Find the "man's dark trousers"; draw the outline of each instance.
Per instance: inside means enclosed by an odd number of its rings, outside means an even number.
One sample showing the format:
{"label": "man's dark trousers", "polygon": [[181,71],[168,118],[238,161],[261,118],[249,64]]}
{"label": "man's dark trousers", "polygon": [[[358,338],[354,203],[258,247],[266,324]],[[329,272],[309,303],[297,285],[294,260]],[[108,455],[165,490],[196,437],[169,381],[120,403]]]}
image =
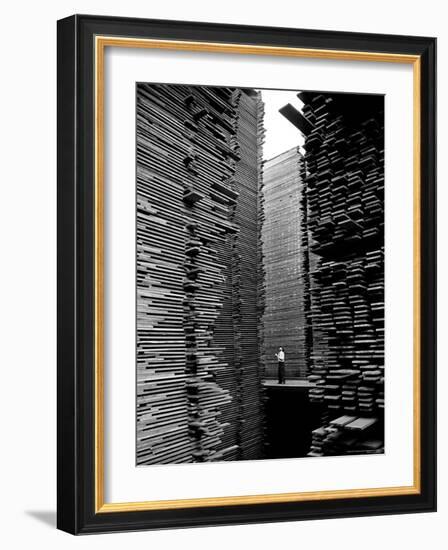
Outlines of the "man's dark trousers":
{"label": "man's dark trousers", "polygon": [[285,362],[283,361],[279,361],[278,364],[278,383],[281,384],[285,384]]}

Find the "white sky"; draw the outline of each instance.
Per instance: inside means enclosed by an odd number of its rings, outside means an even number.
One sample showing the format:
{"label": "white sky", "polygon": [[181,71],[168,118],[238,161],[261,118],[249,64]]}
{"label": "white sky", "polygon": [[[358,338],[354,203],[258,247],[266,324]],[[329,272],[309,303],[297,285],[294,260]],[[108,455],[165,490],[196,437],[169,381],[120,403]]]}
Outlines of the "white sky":
{"label": "white sky", "polygon": [[301,111],[302,103],[297,96],[298,91],[272,90],[268,90],[262,89],[261,92],[263,101],[265,105],[265,109],[264,124],[266,132],[263,150],[263,157],[266,161],[298,145],[303,145],[304,139],[300,131],[281,114],[279,113],[279,109],[289,103]]}

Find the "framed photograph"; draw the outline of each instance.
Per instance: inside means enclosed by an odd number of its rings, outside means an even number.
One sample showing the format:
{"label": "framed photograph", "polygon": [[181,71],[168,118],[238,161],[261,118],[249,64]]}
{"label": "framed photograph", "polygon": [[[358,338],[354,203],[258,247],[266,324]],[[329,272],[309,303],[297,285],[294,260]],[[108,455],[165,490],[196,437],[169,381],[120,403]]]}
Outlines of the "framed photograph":
{"label": "framed photograph", "polygon": [[435,142],[435,38],[431,38],[74,15],[58,22],[58,527],[72,534],[435,511],[435,357],[436,353]]}

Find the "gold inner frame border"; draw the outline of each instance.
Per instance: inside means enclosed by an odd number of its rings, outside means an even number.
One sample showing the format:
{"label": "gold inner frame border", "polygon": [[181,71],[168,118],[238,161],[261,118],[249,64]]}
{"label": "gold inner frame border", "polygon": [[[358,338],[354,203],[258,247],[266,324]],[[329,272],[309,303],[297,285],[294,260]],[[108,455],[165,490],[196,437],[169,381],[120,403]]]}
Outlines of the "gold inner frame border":
{"label": "gold inner frame border", "polygon": [[[285,47],[259,46],[255,45],[133,38],[113,36],[96,36],[94,42],[95,80],[95,171],[94,178],[95,192],[94,219],[95,233],[94,283],[95,301],[95,352],[94,356],[95,442],[94,476],[95,480],[95,513],[125,512],[271,503],[279,503],[421,494],[421,444],[420,401],[421,397],[420,378],[421,367],[420,350],[420,336],[421,222],[420,205],[421,176],[421,56],[398,54]],[[413,328],[413,485],[406,486],[267,494],[132,502],[106,503],[104,498],[104,283],[104,60],[106,47],[138,48],[252,55],[281,56],[320,59],[413,64],[413,70],[413,302],[414,321]]]}

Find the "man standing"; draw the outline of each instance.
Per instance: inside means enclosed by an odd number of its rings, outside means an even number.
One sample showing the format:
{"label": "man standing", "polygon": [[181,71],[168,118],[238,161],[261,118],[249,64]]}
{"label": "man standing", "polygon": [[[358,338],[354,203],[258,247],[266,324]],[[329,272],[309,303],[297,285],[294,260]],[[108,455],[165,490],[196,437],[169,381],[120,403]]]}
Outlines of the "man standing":
{"label": "man standing", "polygon": [[279,347],[279,351],[274,355],[277,357],[278,363],[278,383],[281,384],[285,384],[285,353],[282,347]]}

